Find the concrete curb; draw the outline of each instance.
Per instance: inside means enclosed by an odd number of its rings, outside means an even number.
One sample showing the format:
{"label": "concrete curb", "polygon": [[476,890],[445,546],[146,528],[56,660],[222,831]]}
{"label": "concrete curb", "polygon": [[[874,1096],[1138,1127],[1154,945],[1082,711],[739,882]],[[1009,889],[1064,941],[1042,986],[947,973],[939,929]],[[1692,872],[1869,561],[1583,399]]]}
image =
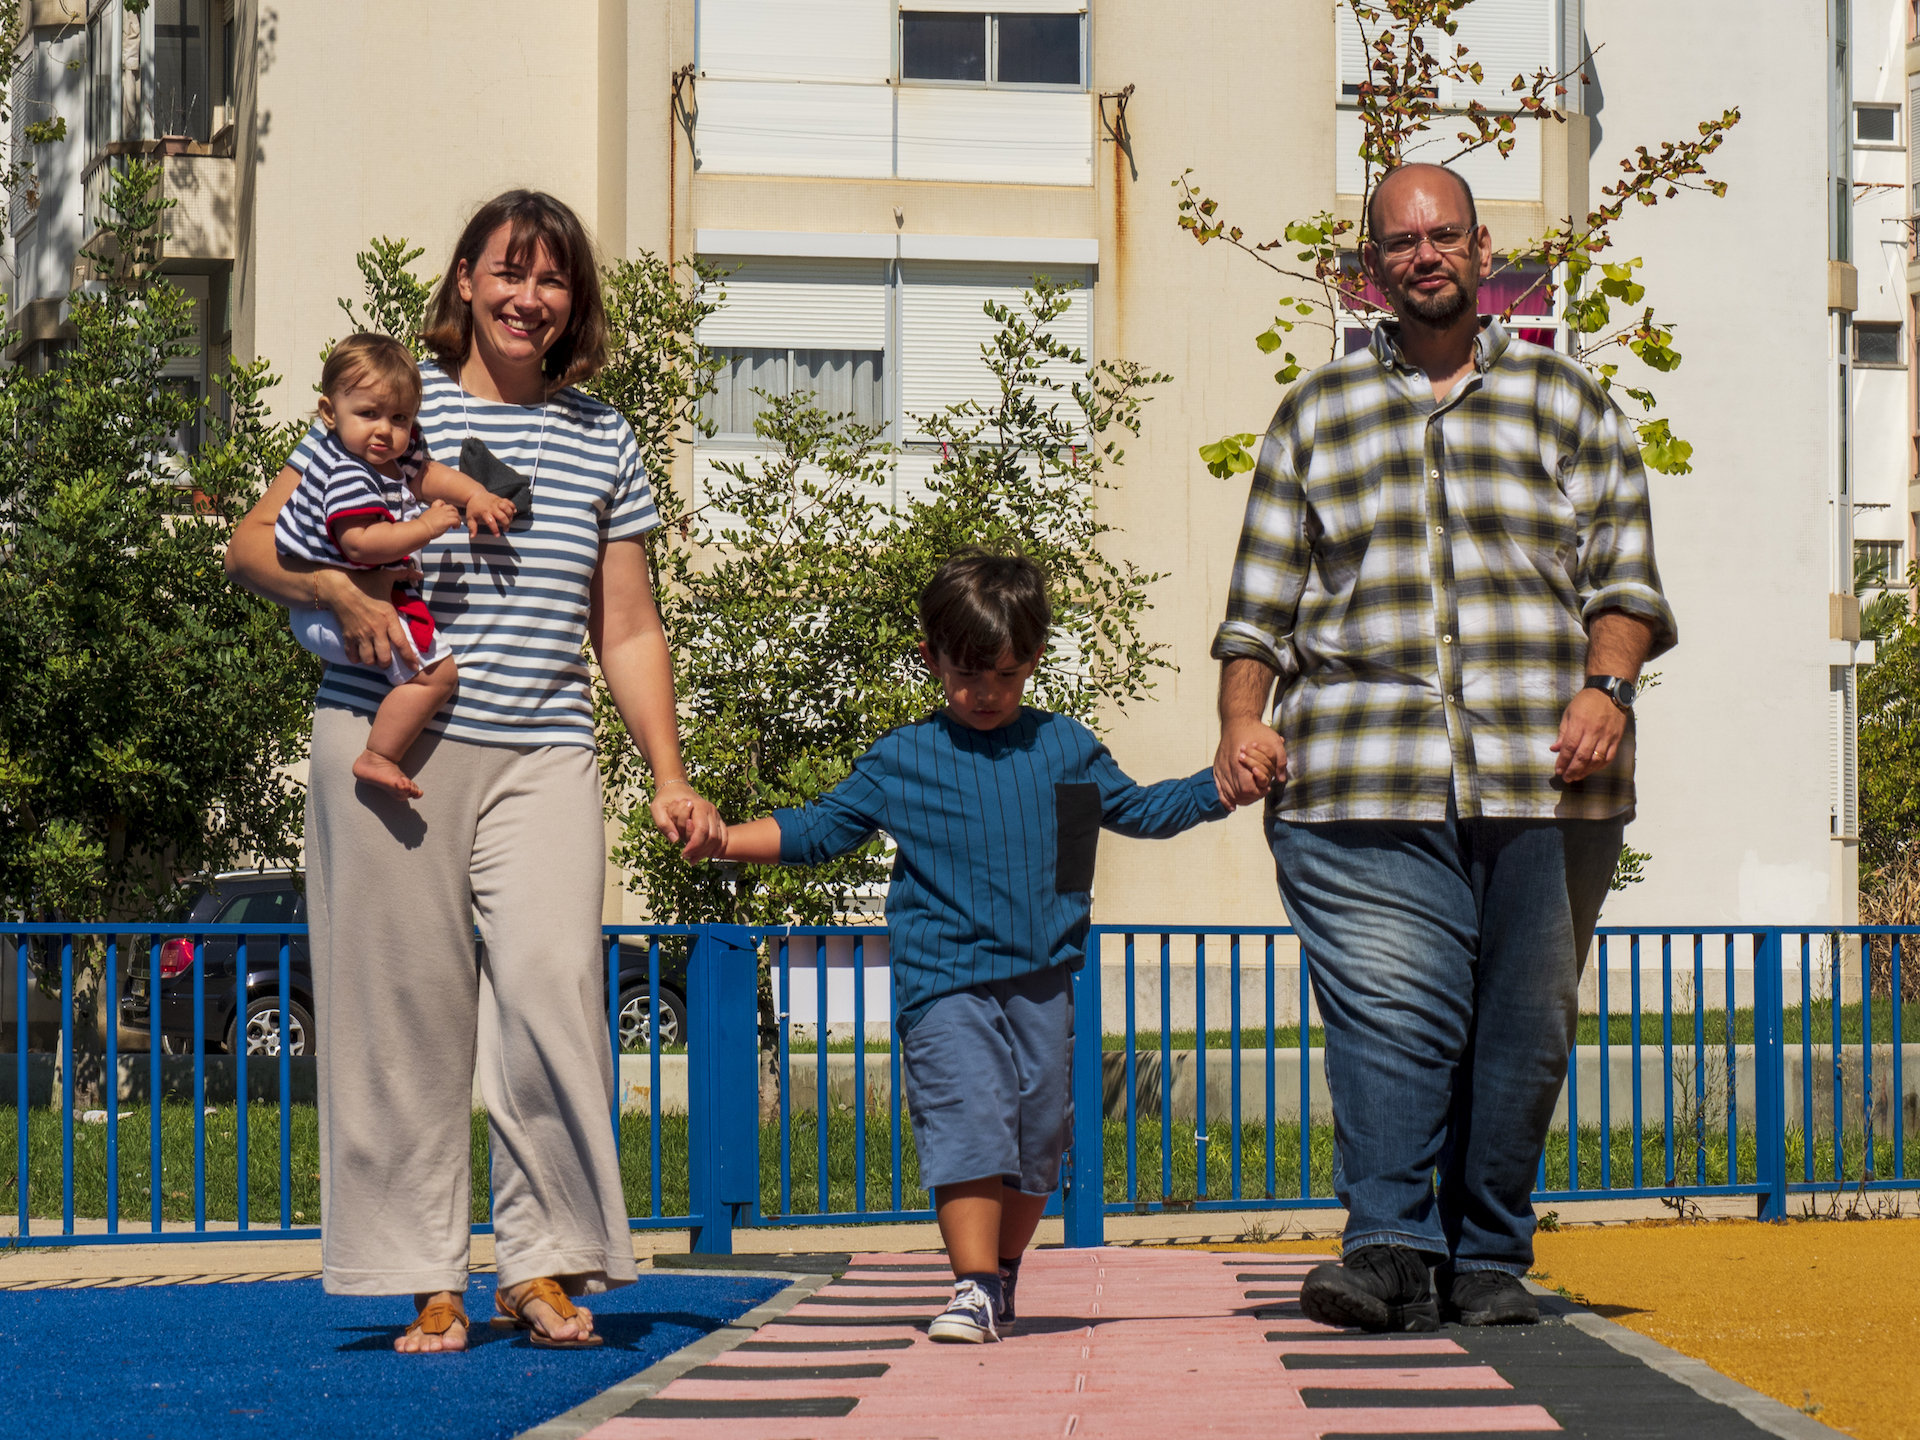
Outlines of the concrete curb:
{"label": "concrete curb", "polygon": [[1529,1280],[1524,1282],[1528,1290],[1548,1303],[1543,1310],[1692,1389],[1706,1399],[1735,1410],[1758,1427],[1784,1440],[1852,1440],[1849,1436],[1769,1396],[1729,1378],[1705,1364],[1651,1338],[1606,1319]]}
{"label": "concrete curb", "polygon": [[788,1271],[743,1269],[703,1270],[675,1268],[663,1274],[736,1278],[757,1276],[789,1280],[789,1284],[770,1300],[644,1370],[561,1415],[520,1434],[515,1440],[574,1440],[654,1394],[692,1368],[710,1362],[751,1337],[762,1326],[777,1319],[836,1278],[832,1273],[796,1275]]}

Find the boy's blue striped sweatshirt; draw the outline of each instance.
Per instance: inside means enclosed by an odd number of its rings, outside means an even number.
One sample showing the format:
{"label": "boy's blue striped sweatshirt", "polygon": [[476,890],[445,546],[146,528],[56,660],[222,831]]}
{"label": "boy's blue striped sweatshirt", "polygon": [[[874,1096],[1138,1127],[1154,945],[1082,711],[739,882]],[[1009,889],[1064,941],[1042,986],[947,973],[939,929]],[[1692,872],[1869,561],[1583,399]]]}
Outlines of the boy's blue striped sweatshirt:
{"label": "boy's blue striped sweatshirt", "polygon": [[1225,814],[1210,771],[1144,786],[1125,776],[1098,737],[1072,718],[1026,707],[1013,722],[988,732],[966,727],[940,712],[890,731],[861,756],[846,779],[806,807],[776,810],[782,863],[818,863],[851,850],[882,830],[897,846],[886,906],[896,1017],[903,1033],[940,997],[980,983],[1082,962],[1090,921],[1091,889],[1099,828],[1141,838],[1165,838]]}

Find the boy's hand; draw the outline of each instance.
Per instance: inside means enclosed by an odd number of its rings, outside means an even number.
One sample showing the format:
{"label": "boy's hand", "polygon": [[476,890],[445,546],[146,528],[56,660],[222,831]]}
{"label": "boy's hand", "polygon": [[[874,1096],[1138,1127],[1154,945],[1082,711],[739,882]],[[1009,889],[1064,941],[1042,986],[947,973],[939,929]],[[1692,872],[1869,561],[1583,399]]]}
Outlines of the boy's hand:
{"label": "boy's hand", "polygon": [[510,500],[487,491],[466,501],[466,524],[471,537],[477,537],[483,525],[495,536],[504,533],[517,514],[516,508]]}
{"label": "boy's hand", "polygon": [[437,538],[462,523],[461,515],[456,508],[444,501],[436,500],[431,503],[419,518],[427,527],[432,537]]}
{"label": "boy's hand", "polygon": [[1270,791],[1276,774],[1276,758],[1264,748],[1253,745],[1243,745],[1237,753],[1238,762],[1253,775],[1263,790]]}

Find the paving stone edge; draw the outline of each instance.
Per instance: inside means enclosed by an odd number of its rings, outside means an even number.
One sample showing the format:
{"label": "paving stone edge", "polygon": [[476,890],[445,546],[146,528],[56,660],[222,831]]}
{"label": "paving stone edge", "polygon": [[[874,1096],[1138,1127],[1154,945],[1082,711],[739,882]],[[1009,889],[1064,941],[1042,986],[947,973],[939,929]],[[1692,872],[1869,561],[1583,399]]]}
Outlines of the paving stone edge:
{"label": "paving stone edge", "polygon": [[1530,1291],[1565,1308],[1560,1319],[1683,1384],[1709,1400],[1735,1410],[1758,1427],[1784,1440],[1853,1440],[1849,1436],[1765,1394],[1725,1376],[1707,1364],[1564,1299],[1532,1281],[1524,1281]]}
{"label": "paving stone edge", "polygon": [[576,1440],[641,1400],[649,1397],[695,1366],[709,1362],[750,1338],[762,1326],[773,1321],[836,1278],[831,1274],[798,1275],[773,1269],[747,1270],[730,1268],[723,1270],[674,1269],[671,1273],[677,1276],[754,1277],[782,1279],[791,1283],[766,1302],[653,1365],[566,1412],[520,1434],[514,1440]]}

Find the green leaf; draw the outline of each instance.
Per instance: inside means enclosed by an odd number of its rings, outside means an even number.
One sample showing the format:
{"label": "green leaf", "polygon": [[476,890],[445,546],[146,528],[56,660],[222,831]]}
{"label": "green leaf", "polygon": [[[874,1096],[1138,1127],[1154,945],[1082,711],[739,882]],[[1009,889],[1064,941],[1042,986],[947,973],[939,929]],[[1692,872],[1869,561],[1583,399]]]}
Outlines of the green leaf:
{"label": "green leaf", "polygon": [[1253,469],[1256,462],[1257,447],[1261,437],[1249,432],[1227,436],[1199,448],[1199,453],[1211,473],[1221,480]]}
{"label": "green leaf", "polygon": [[1691,474],[1689,461],[1693,448],[1690,443],[1673,435],[1668,420],[1656,419],[1637,426],[1642,459],[1649,469],[1666,474]]}

